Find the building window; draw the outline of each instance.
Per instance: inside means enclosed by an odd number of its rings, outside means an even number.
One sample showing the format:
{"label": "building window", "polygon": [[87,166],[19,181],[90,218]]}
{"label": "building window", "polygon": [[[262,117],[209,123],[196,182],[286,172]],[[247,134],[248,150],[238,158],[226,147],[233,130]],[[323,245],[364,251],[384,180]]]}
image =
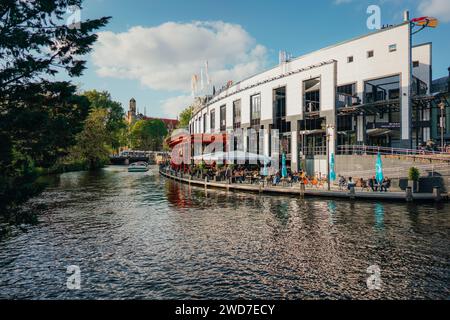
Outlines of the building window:
{"label": "building window", "polygon": [[273,90],[273,129],[277,129],[281,133],[286,133],[291,131],[290,122],[286,121],[286,87],[282,87]]}
{"label": "building window", "polygon": [[320,110],[320,97],[321,79],[319,78],[315,78],[308,80],[304,81],[303,85],[304,89],[304,113],[319,112]]}
{"label": "building window", "polygon": [[397,51],[397,45],[395,44],[393,44],[389,46],[389,52],[393,52]]}
{"label": "building window", "polygon": [[224,105],[220,107],[220,131],[225,131],[226,129],[226,106]]}
{"label": "building window", "polygon": [[260,94],[256,94],[258,95],[251,96],[250,117],[251,115],[251,126],[258,126],[260,125],[261,111],[261,98]]}
{"label": "building window", "polygon": [[203,133],[204,128],[202,128],[202,123],[203,125],[202,120],[202,116],[200,116],[198,120],[199,122],[199,133]]}
{"label": "building window", "polygon": [[349,56],[347,59],[348,64],[349,63],[352,63],[354,61],[354,57],[353,56]]}
{"label": "building window", "polygon": [[371,50],[367,52],[367,58],[371,58],[374,57],[374,52],[375,51]]}
{"label": "building window", "polygon": [[397,74],[397,76],[393,76],[371,80],[364,83],[364,103],[373,103],[381,101],[395,100],[400,98],[400,78]]}
{"label": "building window", "polygon": [[415,68],[419,67],[420,64],[419,61],[413,61],[413,68]]}
{"label": "building window", "polygon": [[352,83],[354,84],[350,84],[339,86],[337,88],[337,107],[339,108],[348,107],[360,104],[360,100],[357,96],[356,91],[356,83]]}
{"label": "building window", "polygon": [[203,132],[206,133],[207,129],[207,114],[204,114],[203,119]]}
{"label": "building window", "polygon": [[214,109],[210,111],[210,128],[212,132],[215,128],[215,111]]}
{"label": "building window", "polygon": [[236,129],[240,128],[241,126],[241,100],[238,100],[233,102],[233,128]]}

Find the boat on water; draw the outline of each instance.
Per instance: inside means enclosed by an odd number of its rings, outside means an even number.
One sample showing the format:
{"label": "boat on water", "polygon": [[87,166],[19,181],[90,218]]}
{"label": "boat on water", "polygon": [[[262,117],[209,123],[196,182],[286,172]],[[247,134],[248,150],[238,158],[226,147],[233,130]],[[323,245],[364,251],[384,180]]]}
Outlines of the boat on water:
{"label": "boat on water", "polygon": [[128,168],[128,172],[147,172],[149,169],[148,163],[144,162],[137,162],[130,164]]}

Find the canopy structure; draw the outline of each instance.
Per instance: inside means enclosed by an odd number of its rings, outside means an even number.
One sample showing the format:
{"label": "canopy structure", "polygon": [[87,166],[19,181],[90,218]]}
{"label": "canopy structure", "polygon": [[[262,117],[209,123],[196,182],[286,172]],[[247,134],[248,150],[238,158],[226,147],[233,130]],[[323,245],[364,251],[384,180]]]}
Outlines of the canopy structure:
{"label": "canopy structure", "polygon": [[231,161],[251,161],[270,162],[271,158],[266,156],[257,154],[240,151],[232,151],[228,152],[219,152],[208,154],[199,155],[192,158],[195,161],[200,161],[202,160],[206,162]]}
{"label": "canopy structure", "polygon": [[370,136],[376,137],[378,136],[389,135],[395,133],[393,130],[380,128],[375,128],[377,129],[369,129],[367,130],[367,134]]}

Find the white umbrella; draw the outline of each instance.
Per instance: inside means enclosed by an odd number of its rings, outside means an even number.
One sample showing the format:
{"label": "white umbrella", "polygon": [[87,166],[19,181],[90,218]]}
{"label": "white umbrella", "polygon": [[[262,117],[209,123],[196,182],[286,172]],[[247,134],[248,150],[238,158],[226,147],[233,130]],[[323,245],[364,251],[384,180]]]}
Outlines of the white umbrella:
{"label": "white umbrella", "polygon": [[221,160],[222,161],[253,161],[270,162],[271,160],[269,157],[262,155],[240,151],[233,151],[229,152],[219,152],[201,155],[196,155],[198,156],[193,157],[194,161],[200,161],[200,160],[212,162]]}

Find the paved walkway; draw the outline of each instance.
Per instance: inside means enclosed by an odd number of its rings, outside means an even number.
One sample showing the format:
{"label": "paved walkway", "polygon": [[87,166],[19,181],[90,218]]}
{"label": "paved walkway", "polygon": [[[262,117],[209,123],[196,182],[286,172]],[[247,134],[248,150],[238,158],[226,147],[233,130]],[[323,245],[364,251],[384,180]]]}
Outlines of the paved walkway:
{"label": "paved walkway", "polygon": [[292,187],[272,186],[268,186],[245,184],[228,184],[224,182],[208,182],[196,180],[192,180],[171,175],[165,171],[160,171],[160,174],[165,177],[187,184],[208,188],[216,188],[230,190],[277,194],[283,194],[310,197],[341,198],[345,199],[391,201],[418,201],[433,201],[448,200],[448,194],[441,194],[441,199],[437,198],[433,193],[416,193],[412,194],[412,199],[408,199],[406,192],[401,191],[395,192],[360,192],[350,193],[349,191],[337,190],[339,189],[328,191],[329,190],[307,188],[302,192],[299,184],[295,185]]}

